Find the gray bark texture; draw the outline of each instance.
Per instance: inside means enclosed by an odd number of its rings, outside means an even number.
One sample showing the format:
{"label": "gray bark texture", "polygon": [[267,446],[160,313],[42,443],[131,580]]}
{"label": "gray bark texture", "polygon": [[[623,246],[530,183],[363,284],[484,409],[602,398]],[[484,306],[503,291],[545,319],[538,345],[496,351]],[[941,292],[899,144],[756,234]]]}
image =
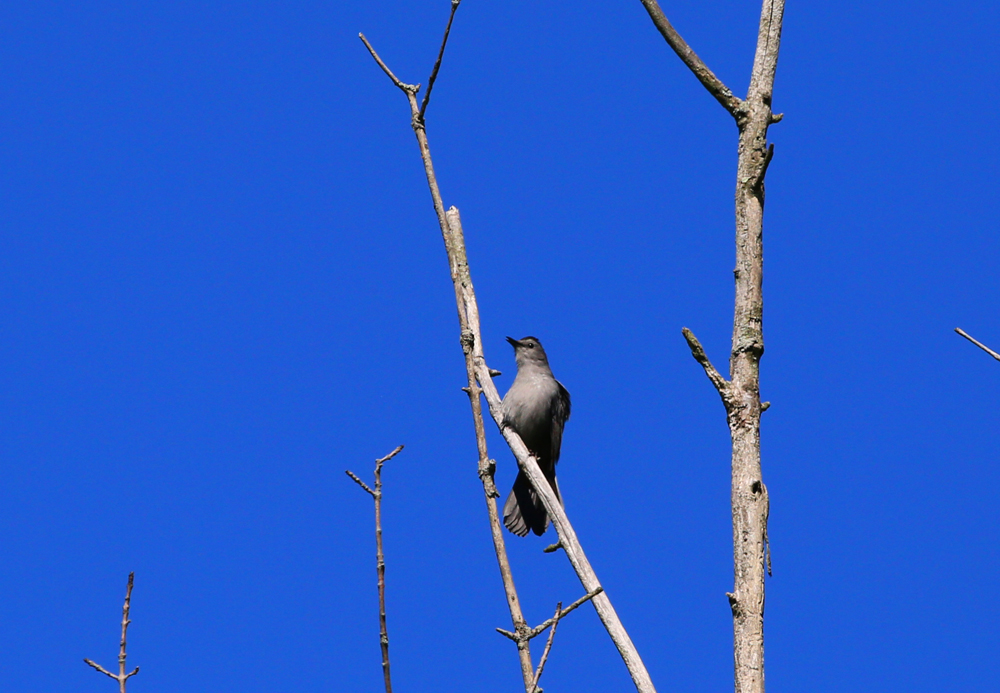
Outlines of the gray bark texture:
{"label": "gray bark texture", "polygon": [[735,687],[737,693],[764,693],[764,651],[763,620],[765,596],[765,570],[771,572],[767,542],[768,494],[762,479],[760,451],[760,416],[767,405],[760,402],[759,365],[764,350],[762,316],[764,179],[775,149],[767,141],[768,127],[782,118],[771,111],[773,88],[781,34],[784,0],[763,0],[755,57],[747,97],[740,101],[708,68],[668,22],[656,0],[641,0],[664,39],[707,89],[735,119],[739,130],[737,176],[735,199],[736,243],[735,304],[729,381],[719,375],[691,330],[682,330],[692,352],[720,394],[727,413],[732,443],[732,489],[731,494],[734,550],[734,589],[727,594],[733,615]]}

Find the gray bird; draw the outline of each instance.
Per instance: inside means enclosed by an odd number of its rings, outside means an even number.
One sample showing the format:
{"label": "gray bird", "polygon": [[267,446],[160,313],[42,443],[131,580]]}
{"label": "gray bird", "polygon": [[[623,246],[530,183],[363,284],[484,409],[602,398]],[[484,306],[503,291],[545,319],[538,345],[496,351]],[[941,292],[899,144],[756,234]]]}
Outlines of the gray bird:
{"label": "gray bird", "polygon": [[[529,336],[518,341],[508,336],[507,340],[514,348],[517,367],[517,374],[502,403],[503,422],[518,434],[534,456],[557,498],[562,503],[555,475],[555,467],[559,458],[563,429],[570,415],[570,395],[563,385],[554,378],[544,350],[537,338]],[[547,530],[549,519],[541,500],[536,494],[524,472],[519,470],[511,492],[504,505],[504,523],[508,530],[518,536],[526,536],[529,530],[540,536]]]}

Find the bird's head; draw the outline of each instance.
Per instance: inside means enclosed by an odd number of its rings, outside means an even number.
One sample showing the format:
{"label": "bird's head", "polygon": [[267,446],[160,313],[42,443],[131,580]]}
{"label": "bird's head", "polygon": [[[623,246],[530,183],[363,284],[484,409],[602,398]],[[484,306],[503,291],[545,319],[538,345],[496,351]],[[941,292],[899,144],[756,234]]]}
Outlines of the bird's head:
{"label": "bird's head", "polygon": [[505,338],[514,347],[516,363],[519,369],[526,366],[530,366],[534,365],[548,367],[547,357],[543,348],[538,339],[532,336],[527,336],[520,340],[509,337]]}

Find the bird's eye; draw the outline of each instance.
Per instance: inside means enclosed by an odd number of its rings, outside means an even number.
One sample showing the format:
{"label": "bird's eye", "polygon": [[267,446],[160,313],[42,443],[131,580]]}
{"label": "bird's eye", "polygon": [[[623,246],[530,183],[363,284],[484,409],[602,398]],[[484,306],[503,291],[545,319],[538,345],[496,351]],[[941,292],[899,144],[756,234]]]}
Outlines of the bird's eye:
{"label": "bird's eye", "polygon": [[530,342],[527,344],[528,348],[534,349],[534,344]]}

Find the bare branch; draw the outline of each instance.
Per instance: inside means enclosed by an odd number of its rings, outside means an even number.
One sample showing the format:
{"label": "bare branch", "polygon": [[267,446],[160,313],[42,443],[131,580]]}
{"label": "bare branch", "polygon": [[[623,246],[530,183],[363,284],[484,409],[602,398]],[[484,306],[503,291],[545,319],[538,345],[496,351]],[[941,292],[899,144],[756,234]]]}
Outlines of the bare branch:
{"label": "bare branch", "polygon": [[419,110],[419,116],[422,120],[428,105],[432,90],[442,63],[443,57],[455,14],[462,0],[451,0],[451,10],[437,59],[433,67],[428,82],[428,86]]}
{"label": "bare branch", "polygon": [[119,682],[119,693],[126,693],[126,680],[139,672],[139,667],[126,674],[127,644],[127,629],[131,622],[129,618],[130,602],[134,581],[134,572],[130,572],[128,579],[126,595],[124,603],[121,630],[119,661],[119,674],[113,674],[88,658],[83,659],[86,663],[97,671]]}
{"label": "bare branch", "polygon": [[374,480],[374,490],[367,486],[363,481],[350,471],[345,472],[374,498],[376,537],[377,583],[379,600],[380,641],[384,682],[386,693],[392,693],[390,669],[389,648],[385,602],[385,566],[382,537],[381,514],[382,485],[381,474],[383,465],[403,450],[404,446],[400,445],[387,455],[375,461]]}
{"label": "bare branch", "polygon": [[[559,619],[563,618],[583,604],[589,601],[602,592],[604,588],[598,588],[578,599],[560,613]],[[549,626],[554,625],[557,619],[550,618],[537,626],[530,631],[529,637],[532,638],[545,631]]]}
{"label": "bare branch", "polygon": [[969,335],[965,331],[960,328],[955,328],[955,332],[962,336],[986,352],[994,358],[1000,361],[1000,354],[994,351]]}
{"label": "bare branch", "polygon": [[352,479],[362,488],[374,497],[375,493],[369,486],[350,470],[345,470],[345,473]]}
{"label": "bare branch", "polygon": [[708,377],[719,393],[722,398],[724,403],[728,405],[731,395],[731,383],[724,378],[711,363],[702,346],[693,333],[688,328],[684,327],[682,333],[688,344],[692,354],[695,359],[704,369]]}
{"label": "bare branch", "polygon": [[495,630],[499,633],[510,639],[516,643],[520,640],[517,634],[498,627]]}
{"label": "bare branch", "polygon": [[[468,386],[464,389],[468,395],[472,412],[479,456],[478,474],[483,484],[492,539],[515,633],[497,629],[513,640],[517,646],[522,678],[526,693],[530,690],[534,670],[531,659],[529,639],[523,636],[529,629],[521,608],[505,546],[504,536],[496,501],[499,496],[494,482],[495,460],[489,459],[481,401],[482,389],[477,381],[476,356],[482,352],[478,311],[474,304],[471,308],[465,304],[465,293],[473,291],[471,277],[465,257],[464,235],[458,210],[453,208],[444,214],[442,230],[456,295],[460,327],[460,340],[465,358]],[[435,207],[444,209],[434,177],[428,149],[422,142],[421,146]],[[492,372],[487,377],[492,387]],[[418,140],[425,134],[419,129]]]}
{"label": "bare branch", "polygon": [[366,38],[363,33],[359,33],[359,38],[361,39],[373,58],[395,85],[406,93],[411,93],[415,94],[419,89],[419,85],[411,85],[404,83],[396,77],[379,56]]}
{"label": "bare branch", "polygon": [[[553,521],[568,558],[586,590],[591,591],[601,586],[587,559],[564,510],[538,466],[517,434],[504,425],[500,411],[500,398],[483,354],[478,308],[472,283],[458,210],[453,207],[446,213],[432,160],[425,125],[416,97],[416,88],[409,89],[395,78],[362,36],[370,52],[386,73],[406,94],[411,110],[411,125],[417,138],[433,204],[447,252],[456,298],[460,330],[460,341],[465,356],[468,384],[466,389],[472,410],[479,454],[479,475],[483,478],[492,535],[515,632],[527,630],[514,585],[495,500],[495,486],[487,483],[489,460],[487,453],[480,394],[485,395],[492,416]],[[597,612],[622,657],[639,692],[654,693],[655,689],[643,662],[607,596],[602,591],[593,600]],[[533,668],[526,638],[517,641],[525,690],[530,693],[533,676]]]}
{"label": "bare branch", "polygon": [[641,0],[656,27],[672,49],[718,102],[735,118],[740,119],[742,110],[743,101],[734,95],[730,89],[715,75],[673,27],[663,12],[656,0]]}
{"label": "bare branch", "polygon": [[98,671],[113,679],[118,680],[118,676],[110,672],[90,659],[85,658],[84,661],[89,665]]}
{"label": "bare branch", "polygon": [[[446,238],[446,245],[453,270],[453,278],[459,302],[459,315],[463,325],[469,325],[469,339],[463,339],[463,347],[468,343],[467,362],[471,352],[474,358],[475,373],[493,419],[546,510],[559,536],[561,545],[584,588],[589,592],[601,587],[600,582],[583,549],[567,515],[537,463],[517,433],[504,424],[501,408],[502,400],[492,380],[483,354],[477,304],[469,273],[464,241],[459,234],[456,238]],[[653,693],[655,688],[639,653],[606,594],[601,589],[593,599],[595,609],[624,662],[639,693]],[[446,214],[460,230],[459,211],[453,207]]]}
{"label": "bare branch", "polygon": [[559,611],[557,616],[548,619],[537,626],[517,633],[508,631],[501,628],[496,628],[497,632],[517,643],[530,640],[536,637],[555,624],[560,620],[583,604],[591,600],[603,591],[603,588],[598,588],[578,599],[565,609],[561,608],[561,601],[559,604]]}
{"label": "bare branch", "polygon": [[535,672],[531,689],[531,693],[535,693],[538,689],[538,683],[542,674],[550,652],[556,631],[558,623],[562,615],[562,604],[560,601],[557,605],[554,616],[552,620],[552,627],[544,649],[538,666]]}
{"label": "bare branch", "polygon": [[404,445],[399,445],[394,450],[384,457],[376,460],[376,470],[380,469],[382,465],[386,462],[390,460],[394,457],[404,449]]}
{"label": "bare branch", "polygon": [[[424,118],[416,98],[418,88],[403,84],[388,69],[362,34],[361,37],[369,51],[386,73],[405,93],[411,110],[411,124],[417,139],[434,207],[448,255],[459,311],[461,341],[466,360],[468,385],[463,389],[468,394],[473,417],[479,455],[478,473],[483,485],[492,537],[513,625],[517,632],[525,631],[528,627],[522,613],[507,555],[496,500],[497,494],[487,448],[480,396],[473,357],[473,350],[479,334],[478,313],[465,311],[462,304],[462,292],[458,278],[463,268],[458,266],[458,258],[465,255],[461,225],[457,217],[453,229],[446,214],[431,156]],[[531,684],[533,669],[528,641],[524,639],[517,642],[520,667],[526,692]],[[463,279],[471,292],[471,279],[465,262]],[[461,253],[453,251],[453,247],[461,247]],[[474,324],[475,333],[469,324]]]}

